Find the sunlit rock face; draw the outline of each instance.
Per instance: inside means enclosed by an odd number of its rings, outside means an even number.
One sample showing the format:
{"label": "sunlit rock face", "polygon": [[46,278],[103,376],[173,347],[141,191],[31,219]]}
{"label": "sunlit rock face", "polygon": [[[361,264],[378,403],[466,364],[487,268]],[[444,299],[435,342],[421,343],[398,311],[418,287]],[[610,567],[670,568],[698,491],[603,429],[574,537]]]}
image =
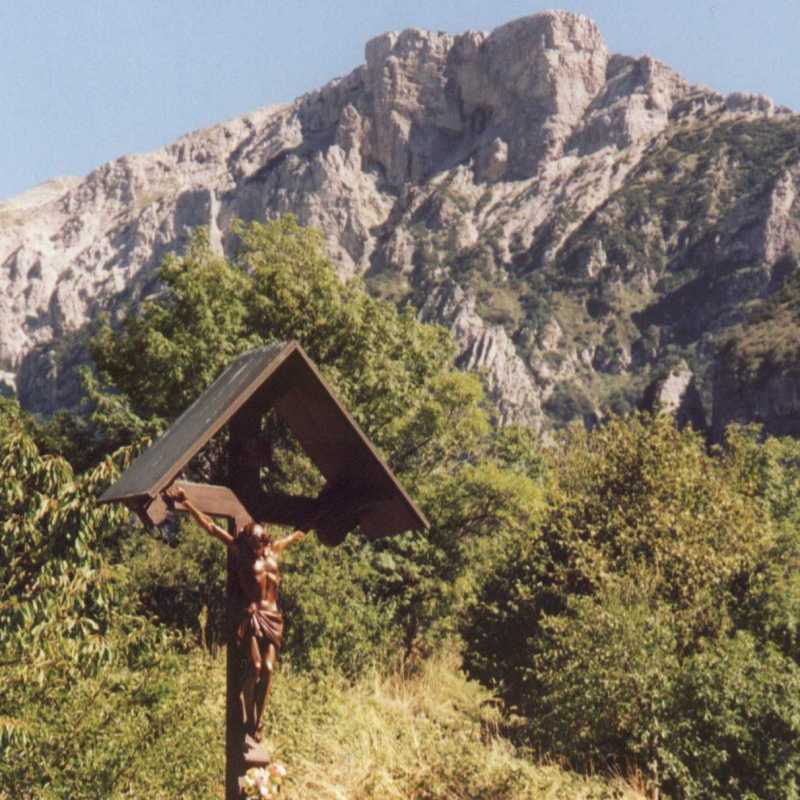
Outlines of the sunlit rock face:
{"label": "sunlit rock face", "polygon": [[656,59],[610,54],[594,22],[573,13],[549,12],[512,21],[490,33],[447,34],[416,30],[382,34],[366,44],[364,65],[308,95],[189,135],[156,152],[117,159],[82,178],[57,179],[0,205],[0,388],[15,385],[26,406],[47,411],[76,395],[64,369],[76,359],[74,344],[65,358],[64,343],[103,308],[119,315],[157,288],[155,270],[166,252],[182,250],[193,227],[207,226],[215,248],[228,250],[233,219],[266,220],[289,212],[323,232],[329,254],[343,278],[361,274],[370,290],[418,308],[423,317],[449,326],[457,340],[461,365],[482,372],[501,419],[548,427],[568,420],[573,405],[594,416],[633,404],[666,356],[687,358],[710,419],[716,344],[747,315],[748,304],[771,293],[794,269],[798,240],[798,117],[762,97],[737,93],[726,97],[689,83]]}

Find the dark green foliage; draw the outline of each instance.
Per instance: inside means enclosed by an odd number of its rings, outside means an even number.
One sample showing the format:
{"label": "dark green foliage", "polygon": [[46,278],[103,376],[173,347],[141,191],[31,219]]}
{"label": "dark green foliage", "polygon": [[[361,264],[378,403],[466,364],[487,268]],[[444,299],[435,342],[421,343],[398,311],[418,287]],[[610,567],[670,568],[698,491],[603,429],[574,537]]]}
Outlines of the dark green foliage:
{"label": "dark green foliage", "polygon": [[[339,672],[352,678],[373,664],[387,662],[391,650],[400,651],[401,631],[391,624],[396,617],[393,605],[376,594],[380,576],[371,562],[369,549],[351,538],[341,547],[332,550],[320,545],[312,536],[301,546],[288,550],[284,560],[281,600],[286,619],[286,634],[281,659],[288,659],[295,668],[320,672]],[[138,597],[143,612],[162,625],[184,632],[188,638],[212,650],[224,646],[225,556],[221,544],[187,521],[169,544],[162,536],[142,532],[132,537],[126,548],[126,582],[128,592]]]}
{"label": "dark green foliage", "polygon": [[184,258],[167,258],[160,275],[166,290],[145,306],[140,314],[129,319],[120,333],[103,326],[91,346],[98,364],[131,399],[135,408],[145,415],[155,413],[171,419],[184,409],[237,353],[268,342],[296,339],[302,344],[370,434],[379,438],[383,429],[408,413],[408,399],[450,363],[453,351],[448,335],[440,328],[419,324],[411,312],[401,313],[390,303],[368,297],[357,283],[342,284],[322,252],[322,238],[315,232],[301,228],[290,216],[264,226],[254,223],[237,229],[242,245],[233,265],[212,253],[204,236],[199,233]]}
{"label": "dark green foliage", "polygon": [[524,666],[533,671],[527,692],[541,692],[540,702],[526,701],[523,707],[530,720],[530,736],[548,752],[566,755],[581,766],[611,764],[621,768],[626,759],[637,766],[657,784],[664,754],[668,752],[663,741],[673,722],[670,709],[678,667],[678,645],[668,606],[654,601],[647,585],[638,584],[631,578],[607,583],[592,594],[573,593],[567,597],[565,607],[542,618],[538,642],[532,655],[530,644],[526,648],[529,660]]}
{"label": "dark green foliage", "polygon": [[557,384],[544,406],[545,410],[562,425],[577,419],[581,420],[594,413],[594,408],[590,399],[584,390],[574,382],[565,382]]}
{"label": "dark green foliage", "polygon": [[339,674],[353,679],[370,667],[390,664],[394,655],[401,656],[402,633],[396,624],[397,615],[393,600],[380,596],[381,574],[370,551],[351,539],[332,551],[311,539],[287,555],[281,596],[286,619],[286,640],[284,653],[294,668],[321,674]]}
{"label": "dark green foliage", "polygon": [[481,585],[480,598],[465,615],[466,665],[469,673],[496,689],[505,702],[528,720],[528,740],[538,748],[587,768],[638,769],[650,782],[677,797],[791,797],[800,778],[800,722],[797,686],[798,557],[797,486],[799,475],[796,444],[758,443],[754,435],[732,431],[725,454],[709,455],[697,434],[676,431],[669,417],[613,419],[590,434],[572,429],[554,453],[555,484],[540,532],[512,539]]}
{"label": "dark green foliage", "polygon": [[618,388],[613,390],[605,399],[601,405],[604,411],[619,416],[624,416],[634,410],[638,397],[635,391]]}
{"label": "dark green foliage", "polygon": [[407,298],[411,291],[410,285],[406,276],[398,271],[390,269],[382,272],[369,274],[365,279],[365,284],[371,294],[400,306]]}
{"label": "dark green foliage", "polygon": [[597,596],[571,597],[568,614],[546,618],[534,669],[547,676],[543,683],[549,712],[532,717],[531,734],[552,753],[568,753],[585,764],[605,764],[610,754],[625,755],[649,775],[650,782],[676,797],[782,798],[796,796],[800,774],[797,749],[800,726],[800,668],[769,645],[765,646],[745,631],[720,638],[683,658],[675,638],[675,627],[669,607],[653,603],[646,585],[638,586],[631,581],[623,586],[603,588]]}
{"label": "dark green foliage", "polygon": [[685,661],[677,674],[673,701],[677,705],[671,711],[664,749],[668,769],[675,774],[670,783],[677,795],[686,797],[775,798],[795,798],[800,796],[800,757],[797,750],[800,737],[800,667],[783,657],[771,644],[765,645],[746,632],[740,631],[694,654]]}
{"label": "dark green foliage", "polygon": [[795,374],[798,370],[800,351],[800,275],[797,256],[786,257],[791,273],[777,292],[765,300],[756,303],[749,322],[733,329],[721,348],[721,355],[724,370],[735,376],[742,384],[759,383],[779,372]]}
{"label": "dark green foliage", "polygon": [[78,408],[68,411],[62,410],[45,419],[38,419],[31,429],[35,440],[43,454],[61,455],[68,461],[76,473],[83,472],[95,466],[108,454],[120,448],[155,438],[164,429],[164,421],[157,417],[145,420],[138,416],[131,407],[128,398],[120,394],[103,391],[92,371],[84,365],[79,371],[83,395]]}
{"label": "dark green foliage", "polygon": [[503,325],[513,330],[518,326],[522,316],[522,310],[517,293],[512,288],[504,287],[497,287],[479,292],[477,311],[484,319],[493,324]]}
{"label": "dark green foliage", "polygon": [[142,610],[149,618],[173,629],[181,631],[197,642],[211,648],[224,645],[225,558],[221,544],[194,525],[186,524],[181,526],[176,536],[168,541],[161,533],[138,530],[126,540],[124,557],[127,591],[138,598]]}
{"label": "dark green foliage", "polygon": [[736,587],[738,601],[732,610],[736,627],[749,630],[759,642],[768,642],[800,666],[800,442],[791,438],[768,438],[761,442],[761,431],[756,425],[746,428],[729,428],[727,438],[733,463],[739,475],[738,479],[767,504],[775,532],[769,546],[763,550],[754,569],[740,579]]}
{"label": "dark green foliage", "polygon": [[[141,756],[144,736],[153,734],[154,719],[143,703],[142,677],[177,640],[176,634],[149,624],[126,586],[125,568],[119,563],[120,540],[128,534],[126,512],[96,505],[95,497],[132,457],[131,448],[124,449],[78,477],[61,457],[41,454],[33,438],[35,426],[19,409],[6,402],[0,413],[0,713],[0,795],[7,791],[14,797],[61,798],[106,796],[110,783],[119,779],[127,764]],[[162,727],[172,711],[159,720]]]}
{"label": "dark green foliage", "polygon": [[[342,592],[336,604],[362,617],[378,654],[387,649],[384,640],[409,648],[447,614],[458,594],[458,578],[467,563],[462,528],[471,522],[465,510],[471,499],[456,491],[466,468],[491,448],[492,438],[478,380],[452,371],[453,345],[444,329],[418,322],[410,309],[401,313],[387,301],[368,297],[357,282],[342,283],[323,254],[321,236],[286,218],[264,225],[237,226],[241,247],[233,264],[213,254],[204,235],[198,233],[184,258],[168,258],[160,272],[165,289],[117,332],[106,323],[93,342],[93,352],[104,373],[139,414],[173,418],[196,397],[236,353],[273,340],[298,339],[371,438],[389,457],[393,468],[434,518],[432,531],[411,533],[372,545],[359,540],[349,559],[302,558],[305,591],[298,589],[289,597],[299,626],[290,636],[292,656],[298,663],[317,665],[335,651],[342,660],[365,665],[369,657],[345,635],[325,657],[316,655],[319,634],[334,618],[320,607],[317,593],[330,584]],[[289,492],[318,490],[308,464],[286,432],[268,422],[274,448],[273,465],[264,477],[269,486]],[[203,605],[214,620],[213,603],[188,572],[182,576],[177,562],[170,565],[159,589],[155,572],[146,603],[156,609],[155,597],[168,593],[185,619],[179,625],[192,630]],[[203,479],[222,472],[220,443],[214,444],[204,454]],[[481,535],[490,531],[493,518],[478,508]],[[401,636],[379,636],[373,624],[378,619]],[[370,565],[365,573],[348,571],[358,561]],[[457,504],[439,511],[439,503],[452,496]]]}
{"label": "dark green foliage", "polygon": [[[492,432],[478,379],[452,370],[453,347],[445,332],[337,280],[316,236],[289,219],[239,228],[241,251],[232,264],[214,255],[201,234],[184,257],[165,262],[162,292],[119,331],[102,326],[93,348],[115,393],[105,392],[86,375],[87,414],[36,424],[8,400],[0,400],[0,797],[215,797],[221,776],[222,660],[205,654],[220,644],[224,548],[189,524],[155,536],[132,527],[126,515],[93,502],[133,452],[198,394],[235,353],[274,339],[299,338],[431,519],[432,529],[369,543],[355,535],[332,551],[309,539],[287,551],[282,589],[287,625],[275,710],[284,736],[305,761],[316,758],[306,731],[322,731],[312,747],[323,747],[331,719],[348,720],[342,688],[369,668],[423,655],[462,625],[465,666],[518,714],[525,738],[537,751],[586,769],[632,774],[675,798],[797,798],[800,760],[800,446],[791,440],[761,439],[758,430],[731,430],[725,451],[710,453],[696,434],[675,431],[668,417],[614,419],[591,433],[572,428],[544,455],[535,432],[521,427]],[[430,733],[445,764],[414,766],[418,796],[511,797],[529,778],[502,764],[489,776],[469,743],[491,735],[481,722],[468,725],[456,720]],[[278,489],[314,491],[320,483],[285,430],[269,419],[277,462],[263,478]],[[594,412],[590,399],[565,383],[552,396],[559,419]],[[202,477],[221,471],[224,440],[215,440],[192,468]],[[349,736],[373,730],[374,700],[367,701]],[[392,733],[392,739],[419,753],[417,734]],[[609,328],[609,345],[622,345],[627,331]]]}
{"label": "dark green foliage", "polygon": [[[232,358],[244,349],[245,323],[248,311],[242,300],[252,285],[250,279],[239,271],[230,269],[224,260],[212,254],[205,233],[196,233],[184,260],[169,256],[161,267],[160,277],[170,294],[147,304],[141,314],[127,318],[124,337],[120,338],[106,321],[91,343],[91,351],[99,367],[112,375],[115,385],[133,400],[137,412],[146,417],[157,415],[167,419],[173,418],[190,404]],[[253,338],[247,343],[253,347],[260,342]]]}
{"label": "dark green foliage", "polygon": [[[358,284],[342,284],[321,254],[320,237],[289,220],[238,228],[242,247],[234,265],[212,254],[204,236],[198,233],[185,257],[167,259],[161,272],[164,289],[118,331],[103,323],[92,345],[109,392],[85,374],[86,414],[35,423],[4,399],[0,424],[0,546],[0,661],[4,663],[0,699],[1,792],[48,797],[213,795],[221,748],[208,749],[214,723],[204,705],[206,675],[217,675],[192,646],[201,643],[213,650],[221,641],[223,547],[190,525],[152,535],[130,527],[127,512],[94,503],[136,449],[195,398],[237,352],[277,339],[298,338],[431,516],[434,528],[371,544],[356,536],[332,551],[309,539],[287,552],[282,596],[287,618],[287,639],[281,660],[312,675],[353,678],[372,664],[389,664],[449,633],[452,614],[470,585],[468,566],[480,551],[479,543],[504,532],[528,529],[540,506],[540,490],[528,471],[541,471],[525,430],[496,437],[490,429],[479,380],[451,370],[454,349],[446,333],[363,293]],[[272,417],[264,423],[272,437],[275,463],[264,480],[286,491],[315,491],[320,483],[288,434]],[[212,479],[224,473],[224,436],[215,438],[190,469],[199,478]],[[121,444],[128,445],[112,457],[105,455]],[[50,691],[57,708],[46,708]]]}
{"label": "dark green foliage", "polygon": [[11,729],[7,719],[0,720],[0,796],[34,800],[93,800],[100,798],[146,797],[150,798],[219,797],[224,773],[224,748],[218,745],[224,717],[224,671],[199,650],[185,657],[167,651],[132,670],[119,665],[91,676],[69,677],[52,670],[43,686],[24,679],[14,667],[3,694],[13,685],[14,711],[25,716]]}
{"label": "dark green foliage", "polygon": [[75,476],[67,461],[57,456],[42,456],[31,434],[34,425],[10,403],[0,413],[0,624],[0,662],[27,664],[28,677],[41,679],[54,666],[67,671],[91,672],[119,657],[124,658],[136,649],[138,632],[149,636],[129,599],[120,590],[122,576],[110,563],[126,528],[127,514],[109,507],[97,507],[95,500],[98,490],[106,485],[132,457],[130,449],[118,453],[81,476]]}

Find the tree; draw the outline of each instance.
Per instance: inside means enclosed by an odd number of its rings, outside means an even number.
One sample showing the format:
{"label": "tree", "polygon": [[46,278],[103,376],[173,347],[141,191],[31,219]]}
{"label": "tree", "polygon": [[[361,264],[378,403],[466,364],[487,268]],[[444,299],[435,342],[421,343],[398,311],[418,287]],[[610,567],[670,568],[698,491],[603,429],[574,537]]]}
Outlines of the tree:
{"label": "tree", "polygon": [[0,630],[0,795],[5,786],[16,796],[26,796],[38,778],[37,771],[52,767],[47,757],[64,750],[65,731],[53,729],[54,700],[68,694],[78,684],[85,686],[108,667],[117,671],[133,663],[146,663],[170,636],[150,626],[124,588],[125,576],[114,556],[127,529],[127,514],[107,506],[96,506],[98,490],[116,477],[132,455],[130,447],[108,457],[91,470],[77,477],[63,457],[41,453],[35,441],[36,425],[14,402],[0,402]]}
{"label": "tree", "polygon": [[[405,649],[453,608],[468,555],[467,535],[488,535],[504,524],[502,505],[513,500],[514,491],[536,493],[520,476],[497,494],[498,476],[481,476],[482,460],[491,459],[493,438],[478,378],[453,370],[454,345],[444,328],[419,322],[410,306],[400,311],[391,303],[368,296],[358,281],[341,282],[323,253],[321,236],[287,217],[271,222],[234,225],[239,245],[231,262],[213,253],[204,232],[197,232],[184,256],[167,258],[160,271],[162,289],[116,331],[106,320],[92,342],[92,352],[106,382],[124,395],[133,410],[143,417],[175,418],[205,388],[237,353],[269,342],[297,339],[402,479],[429,510],[435,522],[431,532],[414,532],[370,545],[361,541],[351,560],[368,559],[370,566],[354,577],[366,601],[391,609]],[[292,492],[314,489],[311,466],[276,420],[267,420],[275,465],[264,478],[269,488]],[[295,632],[303,622],[303,609],[315,607],[309,594],[306,605],[294,595]],[[206,454],[207,480],[220,472],[212,446]],[[306,573],[317,568],[298,554],[293,557]],[[469,497],[458,488],[468,481],[477,494]],[[496,460],[489,468],[499,474],[505,468]],[[308,643],[312,637],[303,635],[293,640]],[[309,629],[322,630],[315,620]],[[287,564],[290,582],[293,562]]]}
{"label": "tree", "polygon": [[59,456],[41,454],[32,435],[34,424],[16,405],[5,402],[0,414],[0,560],[0,661],[24,665],[26,676],[41,676],[55,665],[68,669],[92,670],[112,657],[110,630],[124,628],[123,621],[128,615],[134,627],[140,622],[127,602],[118,593],[119,577],[110,566],[110,559],[127,524],[127,514],[96,503],[96,495],[132,457],[131,448],[120,451],[81,476],[75,476],[69,464]]}
{"label": "tree", "polygon": [[[453,611],[474,586],[474,573],[490,562],[508,537],[530,527],[541,509],[540,462],[530,451],[530,431],[491,431],[478,378],[453,370],[453,345],[444,329],[419,323],[412,312],[366,296],[357,282],[342,283],[322,253],[320,236],[287,219],[264,225],[239,226],[240,250],[231,262],[214,254],[200,231],[184,256],[165,260],[159,292],[116,330],[106,319],[94,337],[93,350],[101,371],[84,374],[85,400],[82,416],[62,414],[47,422],[34,421],[7,402],[0,410],[0,673],[0,795],[84,798],[134,791],[212,796],[221,753],[209,747],[221,718],[223,670],[195,646],[198,641],[213,647],[221,641],[223,555],[187,523],[156,532],[145,532],[121,510],[94,501],[133,454],[189,404],[238,352],[276,340],[298,338],[433,520],[432,529],[370,543],[354,535],[333,551],[311,540],[287,556],[283,597],[287,613],[287,653],[295,667],[329,678],[328,686],[357,675],[370,664],[410,650],[452,630]],[[314,486],[313,472],[288,433],[269,418],[265,423],[275,448],[275,468],[264,478],[277,488],[296,492]],[[221,472],[222,441],[214,440],[191,468],[212,481]]]}
{"label": "tree", "polygon": [[[800,777],[800,749],[786,748],[775,737],[798,737],[798,702],[789,699],[776,676],[782,672],[793,687],[800,676],[796,664],[797,558],[796,498],[790,492],[798,477],[796,450],[733,432],[724,453],[711,454],[697,433],[677,430],[669,416],[616,418],[592,432],[571,428],[551,451],[553,484],[539,534],[517,537],[489,572],[463,622],[467,672],[498,691],[507,704],[526,718],[532,745],[584,767],[605,765],[618,771],[635,765],[654,785],[679,797],[739,797],[761,785],[753,797],[772,797],[776,770],[791,783]],[[728,673],[722,666],[726,652],[735,658]]]}

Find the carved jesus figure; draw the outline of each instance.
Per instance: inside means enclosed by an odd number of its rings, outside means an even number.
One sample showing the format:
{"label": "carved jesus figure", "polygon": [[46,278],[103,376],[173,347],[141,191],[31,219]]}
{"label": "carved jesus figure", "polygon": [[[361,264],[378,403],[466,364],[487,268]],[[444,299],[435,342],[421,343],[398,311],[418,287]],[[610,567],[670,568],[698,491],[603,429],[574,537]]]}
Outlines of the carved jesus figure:
{"label": "carved jesus figure", "polygon": [[171,486],[165,493],[169,499],[180,502],[203,529],[235,552],[236,576],[245,601],[237,628],[237,640],[247,659],[248,667],[244,680],[242,695],[246,730],[257,741],[261,740],[264,709],[267,704],[278,654],[283,638],[283,617],[278,604],[278,592],[281,579],[279,568],[280,555],[287,546],[304,538],[305,533],[299,530],[275,542],[265,527],[256,523],[249,523],[233,536],[196,508],[188,499],[183,489]]}

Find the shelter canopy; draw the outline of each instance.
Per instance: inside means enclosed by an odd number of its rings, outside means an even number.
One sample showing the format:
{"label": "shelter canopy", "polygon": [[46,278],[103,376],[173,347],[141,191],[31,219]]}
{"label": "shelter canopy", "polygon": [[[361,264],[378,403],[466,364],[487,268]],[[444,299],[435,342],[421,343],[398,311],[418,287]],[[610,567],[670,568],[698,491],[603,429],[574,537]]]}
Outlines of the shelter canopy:
{"label": "shelter canopy", "polygon": [[[428,522],[346,409],[333,393],[297,341],[258,348],[237,357],[149,449],[140,455],[123,475],[100,497],[100,502],[124,502],[150,524],[162,521],[165,509],[160,494],[183,471],[194,456],[226,424],[246,438],[250,427],[255,428],[262,416],[272,409],[287,425],[325,479],[326,485],[318,497],[312,500],[247,492],[240,498],[252,518],[302,527],[305,520],[317,514],[322,523],[316,527],[323,541],[335,545],[357,524],[370,539],[428,526]],[[251,435],[256,437],[261,430],[252,430]]]}

